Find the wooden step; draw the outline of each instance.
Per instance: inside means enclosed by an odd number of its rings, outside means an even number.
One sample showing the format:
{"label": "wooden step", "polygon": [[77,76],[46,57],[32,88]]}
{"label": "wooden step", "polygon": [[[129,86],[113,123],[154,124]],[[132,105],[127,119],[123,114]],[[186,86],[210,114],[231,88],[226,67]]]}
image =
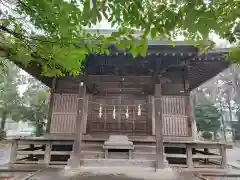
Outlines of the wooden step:
{"label": "wooden step", "polygon": [[[142,152],[132,152],[132,159],[139,160],[156,160],[156,153]],[[104,159],[104,152],[94,151],[82,151],[82,159]],[[109,152],[108,154],[108,158],[111,159],[128,159],[129,157],[127,152]],[[166,154],[166,157],[171,158],[183,158],[183,159],[187,157],[185,154]]]}
{"label": "wooden step", "polygon": [[[86,143],[88,144],[83,144],[82,149],[84,151],[103,151],[103,147],[102,149],[103,145],[101,144],[96,144],[92,143],[90,144]],[[133,150],[136,152],[156,152],[156,147],[154,146],[138,145],[134,145],[135,149]]]}
{"label": "wooden step", "polygon": [[82,165],[85,166],[90,167],[88,166],[95,167],[155,167],[156,161],[150,160],[135,160],[117,159],[82,159],[81,162]]}

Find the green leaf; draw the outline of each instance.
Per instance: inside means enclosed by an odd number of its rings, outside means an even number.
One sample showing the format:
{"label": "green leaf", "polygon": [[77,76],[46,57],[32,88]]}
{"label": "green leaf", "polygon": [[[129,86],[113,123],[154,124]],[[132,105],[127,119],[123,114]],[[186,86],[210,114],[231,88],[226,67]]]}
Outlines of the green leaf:
{"label": "green leaf", "polygon": [[151,29],[151,37],[154,41],[156,39],[157,31],[158,30],[154,27],[152,28]]}

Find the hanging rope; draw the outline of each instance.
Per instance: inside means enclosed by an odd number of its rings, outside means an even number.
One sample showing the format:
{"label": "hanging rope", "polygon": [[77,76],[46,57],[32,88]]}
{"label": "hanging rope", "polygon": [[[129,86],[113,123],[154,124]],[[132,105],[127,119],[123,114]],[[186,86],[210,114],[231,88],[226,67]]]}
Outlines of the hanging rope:
{"label": "hanging rope", "polygon": [[127,120],[129,117],[129,107],[137,107],[138,111],[137,109],[137,115],[140,116],[141,116],[142,112],[141,106],[144,105],[151,103],[153,102],[147,102],[142,104],[126,105],[114,105],[104,104],[92,101],[89,101],[87,100],[88,103],[91,103],[99,105],[99,118],[102,118],[102,106],[113,106],[113,110],[112,113],[113,111],[112,115],[113,119],[116,119],[116,106],[119,107],[126,107],[126,111],[125,116]]}
{"label": "hanging rope", "polygon": [[151,104],[151,102],[148,102],[140,104],[136,104],[132,105],[134,104],[130,105],[117,105],[103,104],[97,102],[91,101],[87,101],[87,102],[99,105],[108,106],[115,106],[120,107],[118,106],[123,107],[128,107],[126,106],[130,107],[134,107],[135,106],[136,107],[140,105],[140,106],[148,104]]}
{"label": "hanging rope", "polygon": [[99,112],[99,118],[103,117],[102,116],[102,105],[100,103]]}
{"label": "hanging rope", "polygon": [[117,118],[116,117],[116,111],[115,106],[114,104],[113,115],[113,119]]}
{"label": "hanging rope", "polygon": [[141,105],[139,103],[138,107],[138,111],[137,115],[140,116],[141,116]]}
{"label": "hanging rope", "polygon": [[128,106],[127,107],[126,112],[125,116],[126,114],[126,119],[130,118],[129,117]]}

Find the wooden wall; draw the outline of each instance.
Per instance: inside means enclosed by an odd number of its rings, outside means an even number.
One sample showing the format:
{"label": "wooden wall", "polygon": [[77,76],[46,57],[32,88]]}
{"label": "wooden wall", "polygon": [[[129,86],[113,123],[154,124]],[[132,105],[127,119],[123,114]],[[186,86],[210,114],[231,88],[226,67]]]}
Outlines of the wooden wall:
{"label": "wooden wall", "polygon": [[[125,132],[130,134],[134,131],[136,135],[154,135],[155,118],[152,112],[152,108],[154,107],[154,104],[148,96],[142,97],[138,99],[130,98],[126,96],[123,104],[127,104],[136,103],[136,104],[149,102],[149,105],[142,106],[142,114],[139,118],[137,115],[137,107],[129,107],[129,117],[128,121],[125,117],[125,108],[126,107],[122,108],[122,113],[120,113],[121,118],[112,120],[112,106],[107,107],[103,105],[103,114],[102,118],[98,118],[98,112],[99,104],[92,105],[94,104],[90,101],[99,103],[112,105],[116,103],[117,105],[117,97],[113,97],[109,98],[103,97],[102,98],[98,97],[93,98],[91,95],[88,95],[89,99],[88,108],[88,112],[85,117],[86,117],[83,131],[87,133],[100,132],[106,132],[107,129],[114,131],[114,127],[116,131],[121,134]],[[191,135],[189,129],[189,124],[188,119],[186,115],[186,111],[185,96],[162,96],[163,108],[163,132],[165,136],[184,137],[188,137]],[[51,124],[50,133],[65,134],[70,134],[74,133],[75,129],[75,124],[77,108],[77,94],[73,93],[72,94],[62,93],[55,93],[54,95],[52,115],[51,118]],[[118,119],[122,122],[117,123]],[[104,111],[107,111],[106,115]],[[120,123],[120,127],[116,127],[119,125]],[[108,128],[104,127],[108,125]],[[119,110],[115,111],[118,113]]]}
{"label": "wooden wall", "polygon": [[188,119],[187,120],[186,109],[185,96],[164,96],[162,97],[163,117],[163,134],[166,136],[189,136]]}
{"label": "wooden wall", "polygon": [[59,133],[63,134],[68,133],[74,133],[75,129],[75,124],[77,112],[77,99],[78,95],[76,94],[59,94],[55,93],[54,95],[53,93],[53,107],[51,119],[51,124],[50,133]]}

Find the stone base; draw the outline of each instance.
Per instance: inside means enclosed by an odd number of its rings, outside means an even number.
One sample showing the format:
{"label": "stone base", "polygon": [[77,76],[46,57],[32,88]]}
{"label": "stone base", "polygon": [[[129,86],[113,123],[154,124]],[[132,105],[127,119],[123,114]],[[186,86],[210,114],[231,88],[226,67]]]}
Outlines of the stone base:
{"label": "stone base", "polygon": [[169,168],[160,169],[156,169],[156,172],[159,173],[164,173],[173,172],[172,168],[167,167]]}
{"label": "stone base", "polygon": [[166,156],[165,152],[163,156],[164,160],[164,169],[169,168],[169,164],[166,158]]}
{"label": "stone base", "polygon": [[169,168],[169,164],[167,160],[164,160],[164,168]]}
{"label": "stone base", "polygon": [[76,169],[80,168],[80,158],[75,156],[73,153],[69,156],[71,157],[68,159],[67,166],[65,167],[70,168]]}
{"label": "stone base", "polygon": [[170,180],[175,179],[178,177],[178,173],[172,170],[172,168],[167,167],[169,168],[160,169],[156,169],[156,172],[157,176],[162,178],[163,179],[169,180],[168,179]]}

